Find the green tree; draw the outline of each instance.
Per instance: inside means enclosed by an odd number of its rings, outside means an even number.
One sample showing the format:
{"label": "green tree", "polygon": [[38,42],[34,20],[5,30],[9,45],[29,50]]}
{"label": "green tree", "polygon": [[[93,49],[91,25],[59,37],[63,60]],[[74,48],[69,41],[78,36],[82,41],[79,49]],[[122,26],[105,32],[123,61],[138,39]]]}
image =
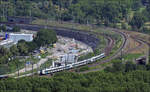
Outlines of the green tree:
{"label": "green tree", "polygon": [[26,41],[22,40],[20,40],[17,45],[17,47],[19,51],[20,55],[28,55],[29,54],[28,51],[28,45],[27,47]]}
{"label": "green tree", "polygon": [[142,3],[141,0],[131,0],[130,4],[131,2],[131,7],[133,10],[137,10],[140,9],[141,5],[142,7]]}
{"label": "green tree", "polygon": [[14,32],[20,32],[20,27],[18,26],[14,26],[12,30]]}
{"label": "green tree", "polygon": [[39,47],[37,45],[34,41],[31,42],[26,42],[26,43],[28,47],[28,51],[31,52],[32,52]]}
{"label": "green tree", "polygon": [[112,66],[113,68],[113,72],[124,72],[125,68],[125,65],[119,60],[115,62],[114,62]]}
{"label": "green tree", "polygon": [[147,70],[150,70],[150,64],[149,64],[147,65],[146,66]]}
{"label": "green tree", "polygon": [[129,60],[125,65],[125,72],[127,72],[131,71],[136,70],[136,66],[137,68],[136,64],[132,63],[134,62],[129,62]]}
{"label": "green tree", "polygon": [[55,31],[47,29],[43,29],[39,31],[38,30],[37,36],[34,40],[37,45],[39,46],[43,46],[51,44],[56,43],[57,39],[57,37]]}
{"label": "green tree", "polygon": [[[118,6],[119,6],[119,4],[115,2],[114,3],[112,2],[108,2],[107,4],[106,2],[102,10],[102,16],[104,20],[104,22],[106,25],[110,23],[115,23],[119,22],[119,17],[120,15],[119,10],[120,10]],[[108,11],[109,11],[109,12],[108,13]]]}
{"label": "green tree", "polygon": [[13,55],[14,56],[18,56],[19,55],[19,51],[17,47],[17,45],[14,45],[10,47],[10,51]]}
{"label": "green tree", "polygon": [[0,63],[3,64],[7,64],[9,61],[9,59],[12,55],[8,49],[3,47],[0,47]]}
{"label": "green tree", "polygon": [[4,31],[5,32],[7,30],[6,25],[2,25],[1,27],[0,25],[0,31]]}
{"label": "green tree", "polygon": [[138,28],[139,29],[143,26],[146,20],[147,20],[146,17],[139,13],[138,13],[134,14],[134,15],[130,23],[130,24],[134,29]]}

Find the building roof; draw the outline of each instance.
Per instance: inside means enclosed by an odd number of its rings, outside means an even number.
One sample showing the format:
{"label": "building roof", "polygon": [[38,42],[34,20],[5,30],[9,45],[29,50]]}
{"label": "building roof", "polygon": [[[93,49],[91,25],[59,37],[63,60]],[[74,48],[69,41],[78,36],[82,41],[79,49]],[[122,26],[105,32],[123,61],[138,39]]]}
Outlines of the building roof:
{"label": "building roof", "polygon": [[28,34],[20,33],[22,34],[16,33],[18,34],[14,33],[10,33],[9,35],[34,35],[32,34]]}

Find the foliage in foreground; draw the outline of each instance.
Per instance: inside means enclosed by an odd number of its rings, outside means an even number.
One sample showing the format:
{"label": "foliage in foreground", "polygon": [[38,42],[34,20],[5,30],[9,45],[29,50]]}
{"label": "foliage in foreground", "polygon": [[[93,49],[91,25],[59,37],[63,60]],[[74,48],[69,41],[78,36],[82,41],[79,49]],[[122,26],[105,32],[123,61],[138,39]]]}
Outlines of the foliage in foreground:
{"label": "foliage in foreground", "polygon": [[[54,75],[54,76],[50,78],[46,77],[29,77],[17,79],[11,79],[1,80],[0,83],[0,92],[10,92],[8,91],[15,92],[19,91],[24,92],[149,92],[150,90],[150,72],[148,66],[146,66],[144,67],[148,69],[139,68],[133,69],[131,68],[136,66],[136,65],[132,63],[129,63],[125,64],[124,67],[117,68],[114,68],[118,65],[119,65],[123,66],[120,62],[116,62],[118,63],[114,63],[112,69],[113,67],[115,71],[110,71],[106,70],[102,72],[94,72],[86,74],[80,74],[65,72],[58,73]],[[129,71],[122,71],[123,69],[127,70]],[[125,67],[127,65],[129,66],[127,67]]]}

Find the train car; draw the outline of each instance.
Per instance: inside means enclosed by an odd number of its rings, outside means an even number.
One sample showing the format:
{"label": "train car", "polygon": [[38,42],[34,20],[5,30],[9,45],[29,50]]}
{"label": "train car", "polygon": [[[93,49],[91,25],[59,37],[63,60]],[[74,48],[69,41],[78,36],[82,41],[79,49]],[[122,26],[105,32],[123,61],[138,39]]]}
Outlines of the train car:
{"label": "train car", "polygon": [[43,75],[51,73],[59,72],[65,70],[71,69],[75,67],[82,66],[93,62],[100,59],[105,57],[105,53],[102,53],[102,54],[95,56],[89,59],[88,59],[78,62],[66,65],[67,66],[61,66],[48,69],[42,70],[40,72],[41,75]]}
{"label": "train car", "polygon": [[78,67],[79,63],[77,62],[75,63],[73,63],[72,65],[73,69],[74,67]]}
{"label": "train car", "polygon": [[0,75],[0,79],[3,79],[8,78],[8,75]]}

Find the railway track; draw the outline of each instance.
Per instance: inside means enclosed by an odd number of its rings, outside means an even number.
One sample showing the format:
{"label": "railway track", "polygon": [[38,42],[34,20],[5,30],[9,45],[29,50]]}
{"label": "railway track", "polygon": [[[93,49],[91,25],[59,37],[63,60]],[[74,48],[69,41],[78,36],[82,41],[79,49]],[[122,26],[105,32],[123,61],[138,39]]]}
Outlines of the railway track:
{"label": "railway track", "polygon": [[132,36],[132,38],[137,40],[137,41],[141,42],[142,45],[140,45],[136,48],[135,49],[137,50],[144,47],[145,44],[149,47],[147,52],[145,56],[146,56],[147,60],[147,63],[149,61],[149,57],[150,47],[150,43],[143,40],[143,39]]}
{"label": "railway track", "polygon": [[[120,56],[121,53],[123,48],[125,47],[127,38],[126,34],[122,32],[115,29],[109,28],[109,30],[117,33],[121,35],[123,40],[123,42],[121,46],[116,52],[116,53],[113,54],[109,59],[101,61],[102,62],[97,62],[90,65],[88,66],[90,67],[98,65],[104,63],[108,62],[117,57]],[[105,51],[107,50],[108,55],[111,51],[114,44],[114,40],[110,37],[108,37],[106,38],[110,41],[109,42],[108,46],[106,46]],[[96,32],[95,32],[93,32],[99,35],[104,35]],[[32,27],[33,25],[29,25],[29,24],[27,25]],[[85,31],[90,33],[92,31]],[[37,27],[41,25],[34,25],[34,26],[38,26]],[[27,24],[23,24],[24,26]],[[6,24],[8,23],[3,23]],[[8,24],[10,24],[9,22]],[[65,29],[64,27],[63,29]],[[108,28],[107,27],[107,29],[108,29]]]}
{"label": "railway track", "polygon": [[[139,45],[133,48],[129,49],[127,51],[124,51],[122,54],[127,54],[133,51],[138,50],[144,47],[145,44],[148,45],[150,47],[150,43],[147,42],[142,39],[139,39],[140,38],[134,37],[134,36],[131,36],[132,39],[134,39],[137,43],[139,43]],[[105,61],[94,63],[93,65],[89,65],[89,67],[93,67],[93,66],[96,66],[100,64],[103,64],[103,63],[108,62],[104,60]],[[95,71],[99,71],[100,69],[87,70],[89,71],[79,72],[79,73],[89,73],[89,72],[95,72]],[[121,33],[124,34],[124,36],[126,36],[125,40],[126,39],[126,42],[127,42],[129,36],[129,34]],[[146,57],[149,58],[149,53],[147,53]],[[124,48],[126,45],[124,44]],[[126,44],[128,44],[126,43]],[[122,48],[123,49],[123,48]]]}
{"label": "railway track", "polygon": [[134,37],[130,37],[133,39],[138,43],[139,43],[139,45],[133,48],[128,49],[127,51],[123,52],[123,54],[127,54],[133,51],[137,50],[141,48],[143,48],[145,43],[142,41]]}
{"label": "railway track", "polygon": [[107,37],[108,43],[106,46],[106,49],[105,47],[104,52],[107,54],[105,55],[109,55],[112,50],[112,49],[114,46],[115,42],[111,37]]}
{"label": "railway track", "polygon": [[[105,60],[103,60],[99,62],[98,62],[88,65],[88,67],[94,67],[99,65],[110,61],[120,56],[122,52],[122,50],[126,47],[127,37],[127,36],[124,32],[118,31],[115,29],[109,28],[109,30],[113,31],[121,35],[123,40],[123,42],[119,49],[109,58]],[[111,42],[112,44],[115,42]],[[112,48],[112,47],[111,46],[111,48]]]}
{"label": "railway track", "polygon": [[[80,30],[68,28],[62,27],[50,26],[46,27],[51,29],[58,30],[72,30],[76,32],[86,33],[85,32],[88,34],[91,34],[89,36],[93,34],[96,35],[101,35],[105,37],[105,39],[107,39],[109,43],[108,44],[104,50],[102,51],[106,52],[106,53],[108,56],[111,51],[115,41],[114,40],[114,39],[109,36],[111,35],[103,34],[98,32],[86,31],[88,30],[84,31],[86,30]],[[45,26],[32,24],[27,24],[19,23],[21,24],[9,22],[0,22],[0,24],[5,24],[9,26],[10,26],[18,25],[19,26],[23,29],[29,29],[35,31],[37,31],[41,29],[41,28],[45,28]],[[93,46],[95,50],[95,48],[97,46]],[[27,26],[29,27],[26,27]]]}
{"label": "railway track", "polygon": [[[98,62],[88,65],[90,67],[97,66],[97,65],[105,63],[110,61],[115,58],[116,58],[121,55],[122,52],[125,47],[126,47],[127,43],[128,35],[125,33],[120,31],[120,29],[108,28],[104,28],[106,29],[117,33],[121,35],[123,40],[123,42],[119,49],[109,58],[106,60],[104,60],[100,62]],[[150,44],[146,42],[141,39],[137,39],[136,37],[132,37],[132,39],[136,40],[135,41],[139,43],[139,45],[137,47],[129,49],[128,51],[124,51],[123,55],[124,54],[126,54],[132,51],[137,50],[143,47],[145,43],[146,44],[150,46]],[[107,52],[108,56],[111,51],[114,45],[115,41],[114,39],[110,37],[105,35],[105,38],[108,40],[108,43],[104,51],[106,54]],[[98,71],[100,69],[96,69],[92,70],[84,72],[85,73],[86,73],[94,71]],[[104,34],[103,34],[96,32],[92,32],[98,35],[103,35],[104,37]],[[87,32],[91,33],[91,31],[84,31]],[[36,26],[42,26],[40,25],[33,25]],[[63,29],[67,29],[69,28],[64,28]],[[51,27],[56,28],[54,26]],[[34,26],[32,25],[31,25],[29,26]],[[62,29],[62,26],[61,28],[59,29]],[[30,74],[28,75],[33,75],[31,74]],[[6,22],[5,24],[7,24]],[[78,31],[80,31],[79,29]]]}

